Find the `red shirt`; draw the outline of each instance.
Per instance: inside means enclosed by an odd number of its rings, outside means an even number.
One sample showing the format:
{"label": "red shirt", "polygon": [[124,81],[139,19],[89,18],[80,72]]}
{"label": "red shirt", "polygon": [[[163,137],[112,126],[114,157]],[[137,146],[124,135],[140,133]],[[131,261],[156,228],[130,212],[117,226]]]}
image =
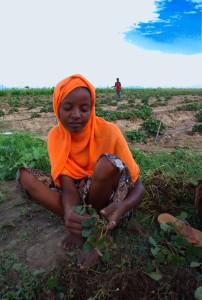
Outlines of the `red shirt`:
{"label": "red shirt", "polygon": [[117,90],[121,90],[121,83],[119,82],[115,82],[116,91]]}

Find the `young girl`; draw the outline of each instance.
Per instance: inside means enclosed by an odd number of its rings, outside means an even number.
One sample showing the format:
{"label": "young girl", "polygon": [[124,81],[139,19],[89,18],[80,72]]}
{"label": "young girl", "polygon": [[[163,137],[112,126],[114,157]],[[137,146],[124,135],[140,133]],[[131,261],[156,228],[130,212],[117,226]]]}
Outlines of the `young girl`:
{"label": "young girl", "polygon": [[[55,88],[53,98],[53,108],[59,124],[53,128],[49,133],[48,138],[48,149],[51,165],[51,176],[41,171],[27,167],[21,167],[18,172],[17,177],[17,183],[21,193],[24,197],[33,199],[48,209],[64,219],[68,232],[67,236],[61,245],[64,249],[82,248],[84,241],[81,233],[83,228],[81,223],[83,219],[89,217],[87,213],[81,216],[74,211],[74,207],[83,203],[89,204],[108,220],[108,228],[110,230],[125,223],[130,219],[132,211],[138,204],[143,197],[144,193],[144,187],[139,178],[139,168],[134,160],[126,142],[119,128],[115,124],[110,123],[99,117],[95,117],[95,89],[87,79],[80,75],[76,74],[61,81]],[[84,268],[96,262],[98,254],[95,249],[87,253],[82,250],[78,253],[77,260],[79,267]]]}

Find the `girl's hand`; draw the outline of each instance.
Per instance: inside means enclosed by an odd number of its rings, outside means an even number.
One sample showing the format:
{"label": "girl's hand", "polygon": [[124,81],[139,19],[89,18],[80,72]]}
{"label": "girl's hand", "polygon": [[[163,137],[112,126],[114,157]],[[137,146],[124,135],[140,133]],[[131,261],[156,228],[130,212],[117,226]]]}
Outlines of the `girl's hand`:
{"label": "girl's hand", "polygon": [[80,215],[75,212],[73,207],[71,207],[67,212],[65,215],[65,223],[69,231],[78,235],[81,235],[82,233],[83,228],[82,224],[81,224],[83,220],[90,217],[90,215],[86,213],[84,215]]}
{"label": "girl's hand", "polygon": [[114,229],[117,225],[121,217],[126,211],[125,207],[124,202],[113,202],[108,206],[100,211],[100,212],[103,216],[107,217],[108,221],[108,229],[110,230]]}

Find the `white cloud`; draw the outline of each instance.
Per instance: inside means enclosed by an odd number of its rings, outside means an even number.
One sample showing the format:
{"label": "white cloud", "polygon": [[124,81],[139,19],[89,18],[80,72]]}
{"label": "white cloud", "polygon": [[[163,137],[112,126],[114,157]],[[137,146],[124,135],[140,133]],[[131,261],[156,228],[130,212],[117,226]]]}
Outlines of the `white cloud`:
{"label": "white cloud", "polygon": [[188,12],[184,12],[184,14],[196,14],[196,11],[186,11]]}
{"label": "white cloud", "polygon": [[[16,0],[1,1],[1,12],[0,25],[2,29],[1,34],[0,61],[0,83],[9,86],[54,86],[57,82],[65,77],[74,73],[81,73],[98,86],[111,86],[116,78],[120,77],[124,85],[130,85],[157,86],[169,84],[191,85],[198,84],[199,76],[194,69],[198,64],[199,56],[174,56],[152,51],[146,51],[128,43],[123,40],[124,33],[136,23],[152,21],[158,18],[153,0],[143,0],[139,1],[129,0],[120,1],[110,0],[99,1],[95,0],[42,0]],[[183,69],[187,70],[185,75]]]}
{"label": "white cloud", "polygon": [[185,1],[189,1],[197,5],[194,6],[196,7],[194,8],[198,9],[202,8],[202,0],[187,0]]}

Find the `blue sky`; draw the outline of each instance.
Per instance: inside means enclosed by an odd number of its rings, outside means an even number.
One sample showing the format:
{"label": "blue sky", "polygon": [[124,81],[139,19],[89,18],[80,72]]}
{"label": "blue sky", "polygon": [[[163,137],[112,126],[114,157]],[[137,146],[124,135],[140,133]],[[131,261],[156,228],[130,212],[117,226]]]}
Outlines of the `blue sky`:
{"label": "blue sky", "polygon": [[126,33],[125,36],[125,40],[131,42],[145,49],[152,50],[160,50],[166,53],[193,54],[201,53],[201,5],[199,1],[181,0],[167,0],[165,1],[156,1],[156,8],[157,18],[147,22],[141,22],[134,24],[134,28]]}
{"label": "blue sky", "polygon": [[1,16],[0,20],[1,36],[0,59],[0,86],[14,87],[45,87],[55,86],[59,81],[68,76],[76,73],[80,73],[90,80],[97,87],[112,87],[117,77],[119,77],[123,87],[131,86],[152,87],[202,87],[202,79],[201,72],[202,68],[201,39],[201,26],[200,11],[202,4],[202,0],[101,0],[28,0],[0,0]]}

